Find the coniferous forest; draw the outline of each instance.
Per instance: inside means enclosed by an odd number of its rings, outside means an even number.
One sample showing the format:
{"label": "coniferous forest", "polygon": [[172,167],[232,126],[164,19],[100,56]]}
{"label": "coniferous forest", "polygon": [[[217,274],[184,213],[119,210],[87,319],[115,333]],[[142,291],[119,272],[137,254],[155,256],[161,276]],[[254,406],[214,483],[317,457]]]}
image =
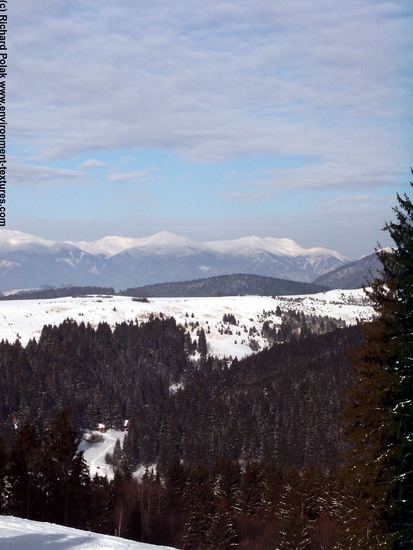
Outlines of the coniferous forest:
{"label": "coniferous forest", "polygon": [[[378,252],[383,267],[381,276],[374,281],[369,294],[377,312],[377,320],[355,327],[337,327],[320,320],[289,316],[278,335],[265,328],[273,342],[268,349],[241,360],[225,361],[208,356],[205,331],[191,331],[169,318],[155,317],[145,324],[121,323],[112,330],[105,322],[96,327],[68,320],[59,326],[45,326],[39,339],[22,347],[20,343],[0,342],[1,433],[0,438],[0,513],[62,524],[185,549],[302,550],[361,550],[413,548],[412,423],[413,205],[405,194],[395,210],[397,221],[386,226],[396,245],[393,252]],[[110,458],[115,470],[114,481],[91,476],[78,445],[82,431],[102,423],[122,430],[125,418],[130,420],[122,449],[118,445]],[[131,475],[139,464],[148,468],[139,482]]]}

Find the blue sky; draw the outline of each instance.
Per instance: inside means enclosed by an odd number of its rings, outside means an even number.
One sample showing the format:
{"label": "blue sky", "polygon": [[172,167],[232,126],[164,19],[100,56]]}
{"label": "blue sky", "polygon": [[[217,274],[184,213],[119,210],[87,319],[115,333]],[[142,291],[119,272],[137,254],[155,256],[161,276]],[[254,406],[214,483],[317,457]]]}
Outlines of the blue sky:
{"label": "blue sky", "polygon": [[93,240],[108,235],[143,237],[164,229],[199,240],[231,239],[251,235],[291,238],[304,247],[324,246],[354,258],[372,252],[377,242],[390,243],[381,228],[390,217],[398,193],[408,192],[412,160],[412,8],[404,1],[342,0],[249,1],[243,0],[176,1],[86,0],[82,2],[14,0],[8,6],[7,154],[8,158],[7,227],[52,239]]}

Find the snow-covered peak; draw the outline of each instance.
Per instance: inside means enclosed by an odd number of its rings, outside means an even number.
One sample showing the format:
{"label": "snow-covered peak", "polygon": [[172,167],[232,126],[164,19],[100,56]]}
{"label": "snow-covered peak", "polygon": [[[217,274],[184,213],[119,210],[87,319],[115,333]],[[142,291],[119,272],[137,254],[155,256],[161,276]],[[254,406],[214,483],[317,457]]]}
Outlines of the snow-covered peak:
{"label": "snow-covered peak", "polygon": [[33,235],[18,231],[12,230],[2,229],[0,232],[0,246],[2,250],[6,249],[20,248],[27,247],[31,245],[42,245],[48,247],[55,245],[55,241],[48,240],[37,237]]}
{"label": "snow-covered peak", "polygon": [[108,258],[120,253],[128,251],[132,255],[135,253],[149,253],[157,255],[170,254],[175,255],[189,254],[198,251],[205,251],[206,247],[200,243],[177,235],[167,231],[161,231],[151,236],[142,238],[132,238],[116,236],[110,236],[94,241],[66,241],[67,243],[75,246],[86,252],[93,254],[101,254]]}
{"label": "snow-covered peak", "polygon": [[65,242],[91,254],[100,254],[108,258],[126,250],[139,246],[141,239],[132,238],[117,236],[108,236],[101,239],[93,241],[65,241]]}
{"label": "snow-covered peak", "polygon": [[29,234],[18,231],[10,230],[2,230],[0,233],[0,253],[13,253],[22,251],[27,254],[43,255],[51,253],[53,254],[57,254],[63,251],[69,252],[77,248],[69,243],[45,239]]}
{"label": "snow-covered peak", "polygon": [[185,237],[182,237],[167,231],[161,231],[147,238],[137,239],[138,244],[134,248],[136,252],[142,252],[157,255],[176,255],[178,256],[194,254],[195,253],[208,251],[208,248],[203,244]]}
{"label": "snow-covered peak", "polygon": [[348,258],[341,254],[336,251],[319,247],[314,247],[304,251],[304,255],[309,256],[332,256],[338,259],[343,262],[347,262]]}
{"label": "snow-covered peak", "polygon": [[[213,241],[205,243],[209,247],[214,250],[221,253],[237,255],[254,255],[261,252],[265,252],[279,256],[285,256],[294,257],[308,254],[310,251],[305,249],[290,239],[286,238],[276,238],[268,237],[262,238],[254,236],[232,240],[218,241]],[[311,249],[314,250],[325,250],[324,249]]]}

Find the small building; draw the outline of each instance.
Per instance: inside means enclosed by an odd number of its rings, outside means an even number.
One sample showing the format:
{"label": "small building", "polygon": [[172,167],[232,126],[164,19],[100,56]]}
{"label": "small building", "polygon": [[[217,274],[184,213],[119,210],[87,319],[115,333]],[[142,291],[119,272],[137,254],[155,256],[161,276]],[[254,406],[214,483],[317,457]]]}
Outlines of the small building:
{"label": "small building", "polygon": [[107,425],[104,423],[99,423],[97,427],[97,431],[99,431],[101,433],[106,433],[107,429]]}
{"label": "small building", "polygon": [[124,425],[123,425],[125,432],[128,428],[129,426],[129,420],[124,420]]}

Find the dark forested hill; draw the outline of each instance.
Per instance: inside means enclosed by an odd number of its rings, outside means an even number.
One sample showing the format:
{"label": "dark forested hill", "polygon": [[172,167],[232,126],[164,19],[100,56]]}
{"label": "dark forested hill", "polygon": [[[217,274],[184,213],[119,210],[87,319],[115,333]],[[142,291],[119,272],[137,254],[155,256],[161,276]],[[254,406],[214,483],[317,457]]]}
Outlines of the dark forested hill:
{"label": "dark forested hill", "polygon": [[[306,331],[307,336],[282,344],[276,344],[268,350],[231,364],[206,357],[201,333],[198,341],[192,341],[188,333],[172,319],[155,318],[144,324],[122,323],[112,331],[108,325],[101,323],[95,330],[88,325],[67,321],[58,327],[45,326],[38,342],[32,341],[24,348],[18,343],[0,342],[0,392],[6,432],[11,434],[14,424],[27,418],[36,423],[41,433],[58,411],[70,405],[73,423],[77,429],[94,428],[99,421],[120,428],[126,418],[130,420],[129,432],[125,442],[125,451],[132,463],[150,464],[157,461],[161,470],[176,456],[188,463],[199,462],[209,466],[221,455],[233,460],[244,459],[276,460],[283,466],[317,463],[325,466],[334,462],[341,454],[343,447],[337,416],[340,408],[340,399],[348,377],[347,351],[361,340],[357,328],[340,329],[317,337]],[[194,361],[193,351],[198,348],[200,360]]]}
{"label": "dark forested hill", "polygon": [[40,299],[51,299],[71,296],[102,295],[113,295],[115,292],[112,287],[78,287],[68,286],[70,287],[41,289],[32,291],[22,291],[4,296],[0,296],[0,300],[4,300],[9,301],[9,300]]}
{"label": "dark forested hill", "polygon": [[277,278],[246,274],[232,274],[188,281],[148,285],[135,288],[130,288],[119,293],[121,295],[155,297],[198,297],[221,296],[254,295],[268,296],[275,295],[287,295],[310,294],[326,291],[326,287],[321,285],[298,282]]}
{"label": "dark forested hill", "polygon": [[[195,369],[187,379],[183,388],[164,402],[160,402],[152,409],[146,409],[130,430],[126,444],[126,450],[135,445],[141,450],[141,458],[148,462],[158,459],[162,468],[166,463],[166,458],[175,453],[187,463],[195,462],[210,466],[216,458],[222,456],[232,459],[275,461],[284,467],[295,465],[318,464],[327,467],[341,459],[344,448],[338,417],[341,405],[342,393],[348,382],[349,370],[348,350],[360,343],[361,337],[357,327],[337,330],[322,336],[311,335],[302,340],[278,345],[241,361],[234,361],[231,366],[209,362],[201,369]],[[158,455],[147,454],[148,450],[139,440],[140,434],[149,432],[152,440],[157,441]]]}

